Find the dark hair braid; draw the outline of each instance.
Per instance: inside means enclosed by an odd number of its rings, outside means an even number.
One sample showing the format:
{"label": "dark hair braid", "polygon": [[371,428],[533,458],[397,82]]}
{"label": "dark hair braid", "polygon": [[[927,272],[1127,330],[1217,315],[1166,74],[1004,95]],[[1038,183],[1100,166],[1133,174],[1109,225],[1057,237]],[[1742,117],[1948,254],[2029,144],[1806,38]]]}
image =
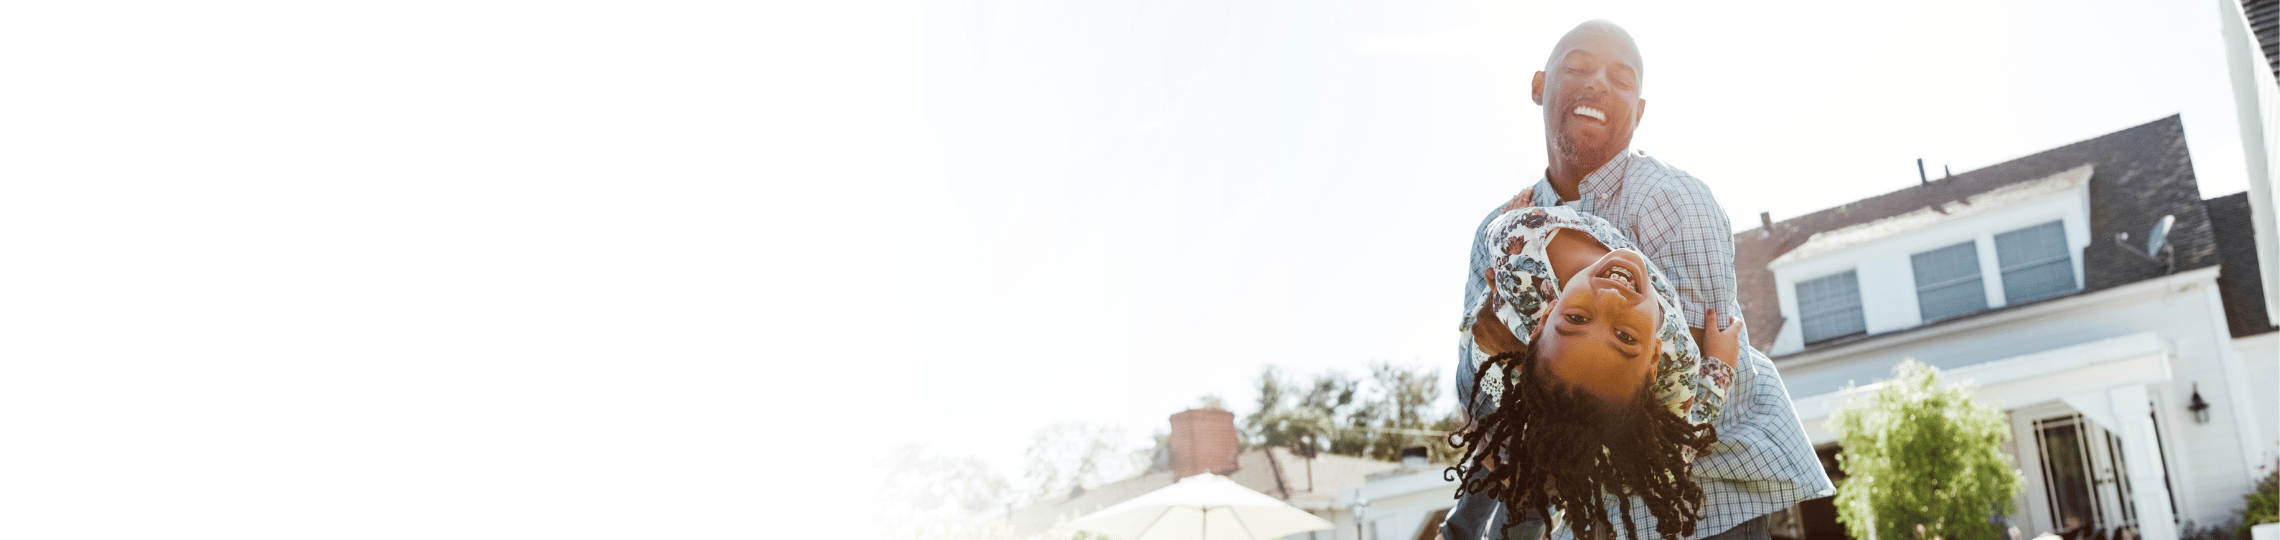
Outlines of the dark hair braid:
{"label": "dark hair braid", "polygon": [[[1604,404],[1543,376],[1532,348],[1499,355],[1489,361],[1507,367],[1497,382],[1485,382],[1493,377],[1477,377],[1473,383],[1473,395],[1481,395],[1482,384],[1496,384],[1501,391],[1494,412],[1480,416],[1449,435],[1450,445],[1465,449],[1462,461],[1444,473],[1444,478],[1461,479],[1460,493],[1489,495],[1515,511],[1533,511],[1547,524],[1551,522],[1550,506],[1564,509],[1564,521],[1579,538],[1595,538],[1613,525],[1601,494],[1613,496],[1618,502],[1617,513],[1628,538],[1639,538],[1631,514],[1633,496],[1643,501],[1657,522],[1655,534],[1666,540],[1692,534],[1701,516],[1702,492],[1693,480],[1684,451],[1704,452],[1717,439],[1712,426],[1689,424],[1648,395],[1646,384],[1625,404]],[[1507,519],[1506,528],[1519,520]]]}

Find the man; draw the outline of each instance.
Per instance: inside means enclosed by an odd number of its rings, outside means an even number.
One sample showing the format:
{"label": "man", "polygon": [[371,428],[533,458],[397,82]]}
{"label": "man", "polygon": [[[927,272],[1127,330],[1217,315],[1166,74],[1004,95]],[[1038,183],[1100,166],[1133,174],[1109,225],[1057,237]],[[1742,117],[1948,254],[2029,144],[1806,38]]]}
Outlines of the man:
{"label": "man", "polygon": [[[1547,163],[1543,179],[1485,217],[1476,233],[1464,302],[1472,307],[1487,287],[1482,271],[1490,266],[1491,254],[1478,248],[1489,224],[1507,207],[1566,206],[1601,217],[1624,231],[1671,280],[1697,343],[1715,314],[1737,314],[1730,225],[1723,210],[1700,180],[1630,148],[1632,136],[1646,110],[1644,63],[1630,35],[1612,22],[1597,20],[1582,23],[1562,37],[1531,84],[1531,99],[1543,108]],[[1761,540],[1768,538],[1764,516],[1802,501],[1835,493],[1797,420],[1778,374],[1762,353],[1746,347],[1723,413],[1715,424],[1720,441],[1691,465],[1704,494],[1703,517],[1690,539]],[[1515,513],[1486,497],[1465,495],[1449,515],[1440,533],[1447,540],[1476,540],[1502,529],[1503,520]],[[1470,394],[1480,353],[1467,335],[1461,338],[1456,386],[1469,415],[1481,416],[1485,404]],[[1542,535],[1544,525],[1526,508],[1509,532],[1511,538],[1532,539]],[[1639,530],[1654,530],[1651,516],[1646,516]]]}

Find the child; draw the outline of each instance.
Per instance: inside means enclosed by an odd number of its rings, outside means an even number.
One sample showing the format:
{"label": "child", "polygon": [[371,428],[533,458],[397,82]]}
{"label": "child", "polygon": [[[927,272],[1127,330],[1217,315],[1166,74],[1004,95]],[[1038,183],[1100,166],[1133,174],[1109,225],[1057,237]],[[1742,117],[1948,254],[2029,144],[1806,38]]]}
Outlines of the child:
{"label": "child", "polygon": [[1486,273],[1491,290],[1469,313],[1463,325],[1484,356],[1474,390],[1497,406],[1452,435],[1452,443],[1466,448],[1465,466],[1453,468],[1463,479],[1463,492],[1490,495],[1512,509],[1531,509],[1549,523],[1549,505],[1562,509],[1565,522],[1576,537],[1639,536],[1631,506],[1636,497],[1652,516],[1654,533],[1667,540],[1694,534],[1704,498],[1688,465],[1718,439],[1711,424],[1733,379],[1742,328],[1738,320],[1726,330],[1706,333],[1704,343],[1713,361],[1703,360],[1662,274],[1606,221],[1562,207],[1531,207],[1508,211],[1489,226],[1490,252],[1502,254]]}

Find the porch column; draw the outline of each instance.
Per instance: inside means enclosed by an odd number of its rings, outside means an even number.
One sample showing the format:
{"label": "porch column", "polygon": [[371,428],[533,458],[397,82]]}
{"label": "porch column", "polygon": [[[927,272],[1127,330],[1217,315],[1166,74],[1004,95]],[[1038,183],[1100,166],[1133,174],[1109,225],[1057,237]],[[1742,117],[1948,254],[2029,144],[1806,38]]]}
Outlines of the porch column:
{"label": "porch column", "polygon": [[2117,433],[2123,444],[2128,478],[2130,483],[2138,531],[2142,540],[2178,540],[2179,534],[2170,505],[2171,498],[2163,471],[2162,455],[2154,428],[2148,396],[2144,384],[2130,384],[2109,389],[2110,405],[2118,428]]}

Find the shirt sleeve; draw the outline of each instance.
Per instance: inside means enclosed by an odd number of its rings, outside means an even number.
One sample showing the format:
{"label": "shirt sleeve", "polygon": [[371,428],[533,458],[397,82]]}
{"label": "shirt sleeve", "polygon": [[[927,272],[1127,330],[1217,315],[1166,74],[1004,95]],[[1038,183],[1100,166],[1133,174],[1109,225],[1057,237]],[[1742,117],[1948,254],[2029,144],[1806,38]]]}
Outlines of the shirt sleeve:
{"label": "shirt sleeve", "polygon": [[1707,306],[1716,308],[1721,319],[1738,315],[1739,309],[1735,298],[1734,251],[1729,220],[1723,209],[1700,181],[1683,175],[1656,184],[1634,227],[1633,238],[1673,282],[1689,326],[1706,329],[1703,310]]}
{"label": "shirt sleeve", "polygon": [[[1487,284],[1482,275],[1482,269],[1486,268],[1491,259],[1488,247],[1485,243],[1488,226],[1500,215],[1503,204],[1499,203],[1478,225],[1470,249],[1462,309],[1469,308],[1485,294]],[[1460,403],[1465,405],[1465,412],[1476,417],[1487,411],[1475,411],[1473,389],[1476,372],[1474,344],[1469,333],[1459,332],[1459,352],[1454,381]]]}

